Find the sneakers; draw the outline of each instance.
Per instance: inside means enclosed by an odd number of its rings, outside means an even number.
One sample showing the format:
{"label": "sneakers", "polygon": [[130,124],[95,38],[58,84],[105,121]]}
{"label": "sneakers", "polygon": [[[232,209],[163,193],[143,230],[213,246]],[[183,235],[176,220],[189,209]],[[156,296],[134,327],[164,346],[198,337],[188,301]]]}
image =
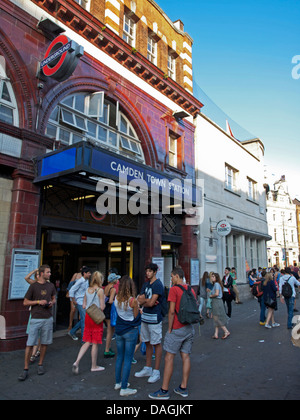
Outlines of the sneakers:
{"label": "sneakers", "polygon": [[[26,370],[24,369],[22,373],[19,375],[18,380],[21,381],[25,381],[27,379],[29,375],[28,370]],[[44,375],[45,371],[43,366],[41,365],[39,365],[37,370],[37,374],[40,375]]]}
{"label": "sneakers", "polygon": [[[155,392],[148,395],[149,398],[159,400],[167,400],[171,397],[170,396],[169,392],[162,389],[159,389],[159,390]],[[182,389],[179,385],[179,387],[174,389],[174,392],[179,395],[186,398],[187,396],[188,398],[188,390],[186,389]]]}
{"label": "sneakers", "polygon": [[182,389],[180,385],[179,387],[174,389],[174,392],[177,394],[182,396],[183,397],[188,397],[188,390],[186,389]]}
{"label": "sneakers", "polygon": [[159,379],[160,381],[160,371],[154,369],[151,376],[149,377],[148,382],[149,383],[154,383],[158,381]]}
{"label": "sneakers", "polygon": [[159,389],[159,390],[155,392],[148,395],[149,397],[149,398],[157,400],[168,400],[170,397],[170,395],[168,391],[165,391],[161,389]]}
{"label": "sneakers", "polygon": [[141,371],[135,373],[135,377],[140,377],[138,378],[145,377],[149,377],[148,382],[149,383],[153,383],[157,382],[160,378],[160,371],[158,370],[152,370],[152,368],[150,367],[145,366]]}
{"label": "sneakers", "polygon": [[134,376],[139,378],[142,377],[151,377],[152,373],[152,369],[151,367],[147,367],[145,366],[141,371],[137,372],[136,372]]}
{"label": "sneakers", "polygon": [[[120,390],[121,388],[121,383],[116,383],[114,387],[114,390]],[[127,383],[127,389],[130,385],[130,383]]]}
{"label": "sneakers", "polygon": [[137,394],[137,389],[133,389],[128,388],[124,389],[121,389],[120,392],[120,396],[130,396],[135,394],[136,392]]}
{"label": "sneakers", "polygon": [[43,365],[38,365],[38,367],[37,374],[40,375],[44,375],[45,373],[45,371]]}
{"label": "sneakers", "polygon": [[21,381],[25,381],[28,377],[28,370],[23,370],[23,372],[19,375],[18,380]]}
{"label": "sneakers", "polygon": [[104,358],[112,358],[116,355],[115,354],[110,348],[108,352],[104,352]]}
{"label": "sneakers", "polygon": [[69,332],[66,334],[71,337],[74,341],[78,341],[78,337],[75,335],[74,335]]}
{"label": "sneakers", "polygon": [[280,327],[280,324],[276,323],[271,324],[273,325],[265,324],[265,328],[270,329],[273,327],[273,328]]}

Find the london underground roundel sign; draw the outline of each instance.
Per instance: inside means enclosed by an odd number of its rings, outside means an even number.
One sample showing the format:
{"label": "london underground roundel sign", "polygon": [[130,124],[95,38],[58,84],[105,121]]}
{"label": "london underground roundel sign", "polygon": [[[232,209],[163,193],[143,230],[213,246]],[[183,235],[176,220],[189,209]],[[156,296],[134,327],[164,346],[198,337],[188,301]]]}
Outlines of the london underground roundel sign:
{"label": "london underground roundel sign", "polygon": [[52,41],[47,50],[44,58],[40,64],[40,68],[44,76],[53,78],[60,82],[65,80],[71,76],[75,69],[77,65],[79,59],[83,54],[83,47],[78,45],[77,43],[69,39],[66,35],[62,34],[56,38]]}
{"label": "london underground roundel sign", "polygon": [[217,227],[216,229],[219,236],[226,236],[230,234],[232,229],[230,224],[225,220],[221,220],[217,225]]}

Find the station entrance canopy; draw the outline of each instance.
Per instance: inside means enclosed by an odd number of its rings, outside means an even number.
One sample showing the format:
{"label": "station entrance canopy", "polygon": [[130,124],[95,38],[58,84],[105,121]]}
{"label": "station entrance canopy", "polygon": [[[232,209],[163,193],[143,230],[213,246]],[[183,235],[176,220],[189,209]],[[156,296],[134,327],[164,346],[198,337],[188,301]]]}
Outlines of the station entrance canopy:
{"label": "station entrance canopy", "polygon": [[[178,211],[186,210],[197,207],[202,200],[202,190],[196,187],[194,180],[173,177],[169,174],[154,169],[144,164],[117,155],[111,152],[83,141],[59,150],[44,155],[36,159],[36,169],[37,175],[33,183],[41,183],[46,184],[57,182],[66,184],[95,191],[101,191],[101,186],[99,189],[99,181],[103,186],[107,181],[107,186],[114,184],[119,195],[121,188],[127,187],[129,196],[137,193],[149,197],[154,193],[163,198],[166,204],[170,198],[168,209],[172,208]],[[159,211],[163,211],[161,203]]]}

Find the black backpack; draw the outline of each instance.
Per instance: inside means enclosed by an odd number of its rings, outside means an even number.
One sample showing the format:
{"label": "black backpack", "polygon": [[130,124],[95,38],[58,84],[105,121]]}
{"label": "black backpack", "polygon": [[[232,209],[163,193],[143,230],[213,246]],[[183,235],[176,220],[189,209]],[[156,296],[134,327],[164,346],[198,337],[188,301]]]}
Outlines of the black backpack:
{"label": "black backpack", "polygon": [[197,303],[195,298],[192,292],[191,286],[188,286],[188,289],[186,289],[181,285],[178,284],[174,286],[176,286],[183,290],[183,293],[181,298],[179,311],[177,314],[179,322],[183,324],[192,324],[199,323],[200,321],[200,314],[199,312]]}
{"label": "black backpack", "polygon": [[291,277],[291,275],[287,281],[286,280],[282,287],[282,296],[287,299],[291,298],[293,294],[293,291],[291,285],[290,286],[289,281]]}

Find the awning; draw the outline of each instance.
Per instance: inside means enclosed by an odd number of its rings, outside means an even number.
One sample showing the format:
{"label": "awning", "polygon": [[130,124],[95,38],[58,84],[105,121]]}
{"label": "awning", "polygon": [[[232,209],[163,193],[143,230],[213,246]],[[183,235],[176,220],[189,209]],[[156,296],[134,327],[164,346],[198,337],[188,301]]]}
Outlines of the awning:
{"label": "awning", "polygon": [[202,191],[197,191],[196,186],[192,181],[184,178],[175,178],[170,175],[143,164],[136,162],[125,157],[121,157],[109,151],[102,148],[83,141],[67,147],[36,158],[36,165],[37,175],[33,183],[48,183],[55,180],[83,187],[83,182],[94,187],[100,179],[108,179],[114,182],[118,185],[120,178],[127,183],[138,187],[145,190],[149,193],[158,191],[160,195],[166,196],[168,193],[173,200],[184,202],[186,208],[191,207],[202,201]]}

